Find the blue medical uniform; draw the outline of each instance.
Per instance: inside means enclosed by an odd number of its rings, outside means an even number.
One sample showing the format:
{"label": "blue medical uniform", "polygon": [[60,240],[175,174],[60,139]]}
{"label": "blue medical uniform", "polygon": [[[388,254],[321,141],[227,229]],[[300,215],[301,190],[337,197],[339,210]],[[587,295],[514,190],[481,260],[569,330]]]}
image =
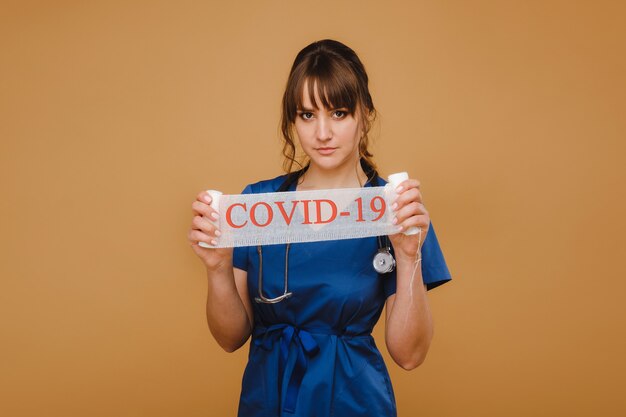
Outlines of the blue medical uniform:
{"label": "blue medical uniform", "polygon": [[[292,243],[289,249],[288,266],[289,290],[294,295],[276,304],[255,303],[254,298],[258,296],[259,253],[256,246],[234,248],[233,267],[247,271],[248,290],[254,311],[254,327],[247,366],[244,373],[238,413],[238,417],[287,416],[291,417],[332,416],[396,416],[395,398],[387,369],[371,333],[382,312],[386,300],[396,289],[395,271],[381,276],[373,269],[372,260],[378,249],[377,237],[318,242]],[[422,268],[423,280],[429,290],[452,279],[431,224],[422,248]],[[283,294],[286,244],[262,246],[263,294],[269,298]],[[246,186],[243,193],[276,192],[285,179],[285,175]],[[386,182],[378,177],[379,186]],[[295,191],[295,183],[288,190]]]}

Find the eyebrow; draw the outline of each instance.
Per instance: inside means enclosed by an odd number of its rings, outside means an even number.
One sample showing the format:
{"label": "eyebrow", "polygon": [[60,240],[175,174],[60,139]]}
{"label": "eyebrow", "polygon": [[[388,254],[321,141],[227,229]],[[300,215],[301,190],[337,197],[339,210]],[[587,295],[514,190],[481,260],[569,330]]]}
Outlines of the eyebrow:
{"label": "eyebrow", "polygon": [[[315,109],[303,107],[304,108],[298,108],[297,111],[302,112],[312,112],[316,111]],[[338,107],[329,109],[329,111],[345,109],[348,110],[348,108],[344,106],[345,107]]]}

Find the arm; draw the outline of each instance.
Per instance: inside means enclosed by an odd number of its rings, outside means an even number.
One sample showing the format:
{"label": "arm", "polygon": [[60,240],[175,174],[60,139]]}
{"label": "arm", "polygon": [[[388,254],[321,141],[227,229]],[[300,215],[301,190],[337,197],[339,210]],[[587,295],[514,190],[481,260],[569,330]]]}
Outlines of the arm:
{"label": "arm", "polygon": [[206,311],[207,320],[211,333],[220,346],[227,352],[233,352],[245,344],[252,331],[253,315],[252,309],[247,292],[247,272],[230,266],[214,270],[207,268],[208,288]]}
{"label": "arm", "polygon": [[421,269],[418,267],[414,277],[412,277],[415,262],[410,259],[403,260],[397,257],[397,280],[396,293],[389,296],[386,302],[386,325],[385,338],[388,351],[396,363],[406,370],[414,369],[424,361],[432,339],[434,330],[432,317],[426,293],[426,286],[422,284]]}
{"label": "arm", "polygon": [[390,236],[396,257],[396,293],[387,298],[386,307],[386,328],[385,337],[387,348],[394,361],[407,370],[411,370],[423,363],[429,348],[434,332],[433,322],[421,270],[421,263],[415,263],[420,257],[421,246],[429,228],[430,221],[428,213],[423,205],[418,180],[405,180],[399,187],[398,196],[393,207],[398,224],[404,231],[413,226],[421,228],[421,234],[407,236],[401,233],[395,234]]}
{"label": "arm", "polygon": [[213,221],[217,220],[218,216],[214,209],[210,207],[211,196],[203,191],[192,204],[192,210],[195,215],[188,236],[192,248],[205,265],[208,279],[208,289],[206,309],[206,316],[210,331],[220,346],[228,352],[234,351],[243,345],[251,334],[253,319],[253,312],[247,292],[247,272],[233,267],[233,248],[208,248],[199,246],[198,242],[204,242],[211,245],[215,237],[219,236],[219,232]]}

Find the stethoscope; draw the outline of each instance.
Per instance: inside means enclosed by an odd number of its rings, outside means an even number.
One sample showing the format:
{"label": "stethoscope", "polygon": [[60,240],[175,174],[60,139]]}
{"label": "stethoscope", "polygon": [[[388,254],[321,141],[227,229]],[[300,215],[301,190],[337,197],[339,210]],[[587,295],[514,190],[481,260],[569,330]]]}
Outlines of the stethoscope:
{"label": "stethoscope", "polygon": [[[274,304],[291,297],[293,293],[288,291],[288,260],[290,243],[287,243],[285,253],[284,284],[283,294],[273,298],[269,298],[264,295],[263,288],[263,262],[262,247],[258,244],[257,251],[259,259],[258,282],[258,297],[254,297],[256,303]],[[380,274],[385,274],[393,271],[396,265],[396,261],[391,252],[391,245],[388,236],[377,236],[378,249],[372,261],[374,269]],[[296,175],[295,179],[290,176],[281,186],[278,191],[286,191],[289,187],[300,175]],[[378,182],[376,176],[373,180],[373,186],[377,186]]]}

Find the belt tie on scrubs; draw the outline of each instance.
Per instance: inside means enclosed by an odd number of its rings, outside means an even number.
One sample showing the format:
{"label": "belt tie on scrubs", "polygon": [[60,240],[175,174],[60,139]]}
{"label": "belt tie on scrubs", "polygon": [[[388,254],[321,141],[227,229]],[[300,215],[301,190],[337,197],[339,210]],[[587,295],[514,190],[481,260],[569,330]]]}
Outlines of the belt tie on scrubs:
{"label": "belt tie on scrubs", "polygon": [[253,334],[253,340],[255,345],[269,351],[276,341],[280,340],[279,371],[279,396],[282,391],[282,380],[289,352],[290,345],[294,343],[297,350],[297,356],[293,370],[289,379],[283,407],[283,411],[290,413],[295,413],[298,395],[310,359],[318,354],[319,346],[311,334],[321,334],[352,337],[370,337],[372,329],[360,329],[356,331],[350,331],[346,328],[342,331],[326,328],[318,328],[306,330],[282,323],[267,327],[255,326]]}
{"label": "belt tie on scrubs", "polygon": [[[263,337],[255,337],[254,344],[270,351],[276,339],[280,339],[280,345],[279,368],[280,376],[279,381],[282,381],[282,377],[288,357],[289,347],[293,342],[297,349],[297,358],[290,378],[288,384],[283,409],[285,412],[294,413],[295,411],[299,390],[305,373],[307,369],[309,358],[314,357],[319,351],[319,346],[310,333],[305,330],[299,329],[287,324],[277,324],[267,328],[259,327],[255,327],[255,334]],[[279,393],[282,389],[282,382],[280,382]]]}

